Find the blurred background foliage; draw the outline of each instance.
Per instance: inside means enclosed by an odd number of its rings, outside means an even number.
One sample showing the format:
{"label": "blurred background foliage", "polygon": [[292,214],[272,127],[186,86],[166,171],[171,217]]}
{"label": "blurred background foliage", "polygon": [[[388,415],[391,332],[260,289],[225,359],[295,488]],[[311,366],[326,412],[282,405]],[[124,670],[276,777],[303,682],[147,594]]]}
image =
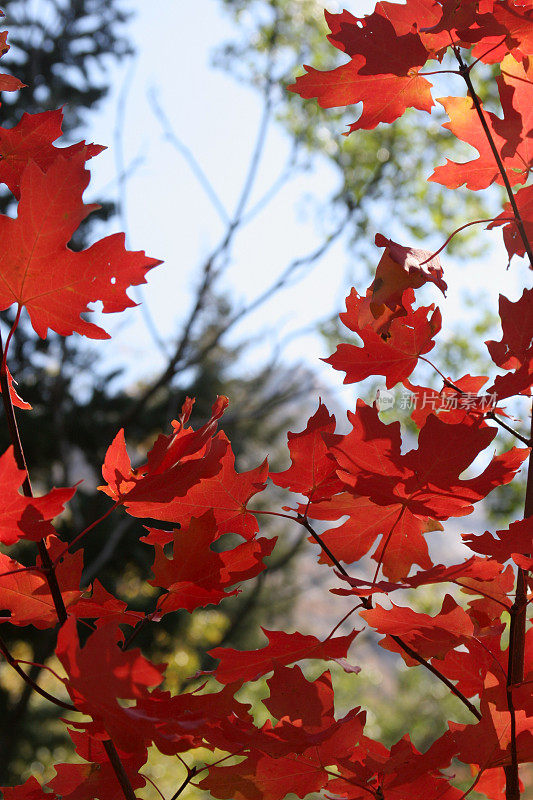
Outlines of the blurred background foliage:
{"label": "blurred background foliage", "polygon": [[[189,316],[177,322],[175,339],[167,343],[168,361],[164,370],[126,388],[116,389],[115,374],[103,370],[96,349],[74,337],[38,340],[26,324],[19,325],[10,350],[10,368],[34,412],[18,415],[30,472],[39,491],[85,478],[62,524],[60,534],[69,539],[108,508],[106,497],[95,492],[105,451],[118,428],[124,424],[132,454],[140,460],[160,430],[166,431],[186,395],[197,397],[192,422],[196,426],[207,418],[216,394],[227,394],[233,402],[222,424],[232,442],[241,470],[255,465],[268,453],[272,470],[286,467],[285,431],[302,429],[315,408],[319,393],[326,394],[307,365],[285,364],[280,353],[251,372],[238,366],[247,343],[228,344],[228,331],[249,309],[236,307],[219,288],[220,275],[233,257],[231,248],[249,213],[257,215],[276,198],[281,188],[318,160],[330,165],[338,179],[334,192],[313,199],[322,244],[290,265],[271,291],[275,293],[313,267],[338,239],[346,244],[346,293],[354,280],[362,291],[374,267],[376,220],[394,215],[392,235],[402,232],[411,240],[433,231],[447,234],[468,219],[487,216],[482,200],[468,192],[445,192],[425,179],[444,156],[461,159],[462,143],[441,134],[441,118],[406,115],[398,123],[348,137],[338,136],[355,112],[323,109],[284,90],[306,62],[323,69],[333,67],[342,56],[327,42],[322,3],[311,0],[218,0],[234,24],[235,35],[213,53],[213,64],[251,86],[263,102],[263,115],[240,205],[221,242],[200,267]],[[2,63],[29,86],[19,96],[2,98],[2,126],[12,127],[22,115],[65,106],[65,141],[76,141],[110,89],[116,64],[133,53],[127,24],[136,7],[134,0],[41,0],[34,2],[3,0],[11,48]],[[265,534],[280,537],[267,571],[220,607],[175,614],[142,631],[136,643],[154,659],[168,662],[167,689],[179,691],[196,671],[213,666],[205,650],[221,644],[247,648],[261,645],[259,626],[297,628],[322,635],[306,607],[305,592],[321,584],[306,540],[279,521],[261,524]],[[399,670],[399,662],[368,636],[356,658],[364,667],[359,676],[335,673],[340,713],[357,703],[369,708],[369,734],[390,745],[404,733],[407,720],[415,744],[423,750],[442,731],[447,718],[465,721],[461,705],[420,668]],[[0,784],[16,784],[33,774],[51,778],[51,763],[73,757],[54,710],[20,684],[5,664],[0,665]],[[148,583],[152,550],[139,542],[143,522],[124,517],[104,521],[85,542],[85,584],[97,579],[134,609],[144,610],[156,601],[154,590]],[[437,351],[436,359],[445,373],[463,375],[465,362],[475,374],[485,374],[488,361],[478,342],[493,335],[495,319],[482,310],[478,299],[475,331],[463,329]],[[270,124],[281,126],[291,143],[289,160],[263,199],[249,212],[250,192]],[[6,626],[5,638],[15,656],[54,667],[54,632]],[[152,755],[151,774],[164,792],[171,793],[179,786],[183,769],[177,761]],[[478,241],[471,229],[452,241],[450,250],[469,258],[479,254]],[[493,513],[514,514],[520,501],[517,483],[493,504]],[[434,612],[441,606],[436,591],[417,591],[409,601],[420,610]],[[345,335],[337,319],[321,321],[322,332],[333,348]],[[103,197],[98,225],[120,211],[120,195],[113,202]],[[259,718],[266,685],[260,682],[249,689]],[[327,582],[322,580],[324,617],[335,624]],[[24,563],[32,563],[32,547],[22,544],[10,552]],[[46,688],[54,681],[46,671],[33,666],[29,674]],[[261,501],[276,509],[285,497],[274,489]],[[91,237],[91,220],[71,246],[82,247]],[[488,71],[481,89],[490,103],[495,88]],[[13,202],[7,192],[0,196],[1,211],[13,213]],[[12,325],[11,311],[0,315],[5,329]],[[148,786],[142,797],[156,798],[155,790]],[[3,450],[8,446],[6,431],[1,432]]]}

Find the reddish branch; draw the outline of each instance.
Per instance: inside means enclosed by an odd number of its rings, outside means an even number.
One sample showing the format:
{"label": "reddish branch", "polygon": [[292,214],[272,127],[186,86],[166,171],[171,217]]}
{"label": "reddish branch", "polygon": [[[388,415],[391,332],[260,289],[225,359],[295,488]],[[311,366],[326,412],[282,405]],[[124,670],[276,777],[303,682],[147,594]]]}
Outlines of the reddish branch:
{"label": "reddish branch", "polygon": [[[511,765],[505,767],[506,783],[506,800],[520,800],[519,774],[516,735],[516,718],[512,694],[512,686],[522,681],[524,676],[526,618],[527,598],[527,573],[519,567],[517,578],[515,601],[510,611],[510,631],[508,651],[507,694],[508,705],[511,721]],[[454,48],[454,53],[459,64],[459,70],[468,88],[469,94],[473,102],[479,119],[503,180],[514,215],[517,227],[530,262],[530,267],[533,268],[533,248],[529,240],[502,160],[485,117],[480,100],[473,85],[470,74],[473,65],[465,64],[458,48]],[[533,451],[529,459],[527,485],[525,503],[525,518],[533,515]],[[533,414],[532,416],[531,440],[533,438]]]}
{"label": "reddish branch", "polygon": [[110,740],[103,741],[103,746],[119,782],[126,800],[136,800],[136,796],[130,782],[119,755],[112,741]]}
{"label": "reddish branch", "polygon": [[55,697],[39,686],[20,666],[16,659],[14,659],[10,653],[4,640],[0,637],[0,650],[6,660],[19,676],[37,693],[46,699],[58,706],[71,711],[75,711],[77,710],[75,706],[67,702],[61,700]]}
{"label": "reddish branch", "polygon": [[[452,693],[460,699],[477,719],[481,720],[481,714],[462,692],[435,667],[409,646],[404,640],[397,636],[393,635],[392,637],[405,652],[425,667],[448,687]],[[312,537],[320,546],[339,570],[345,577],[349,577],[348,573],[326,544],[314,530],[307,519],[300,515],[296,518],[281,514],[279,515],[292,519],[300,524],[308,530]],[[366,608],[372,608],[371,599],[367,597],[360,597],[362,605]],[[259,512],[255,511],[254,513],[268,513],[277,516],[276,512]],[[348,613],[350,614],[356,609],[353,609]]]}
{"label": "reddish branch", "polygon": [[[18,468],[26,472],[22,487],[23,494],[29,498],[34,497],[19,432],[12,400],[2,339],[0,333],[0,386],[2,393],[2,397],[10,439],[14,450],[14,455]],[[38,544],[38,548],[44,572],[54,604],[58,619],[61,625],[68,619],[66,609],[54,569],[45,543],[42,539]]]}

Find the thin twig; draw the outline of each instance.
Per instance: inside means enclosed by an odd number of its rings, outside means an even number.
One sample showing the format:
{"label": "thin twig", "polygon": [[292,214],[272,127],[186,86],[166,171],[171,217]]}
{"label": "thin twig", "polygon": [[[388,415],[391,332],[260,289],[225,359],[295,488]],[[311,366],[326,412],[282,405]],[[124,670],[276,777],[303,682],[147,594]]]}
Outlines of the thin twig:
{"label": "thin twig", "polygon": [[188,768],[188,774],[187,776],[171,798],[170,800],[176,800],[182,793],[191,781],[196,775],[198,771],[196,767]]}
{"label": "thin twig", "polygon": [[[8,429],[13,447],[14,455],[17,466],[26,473],[22,485],[22,490],[25,497],[33,499],[33,493],[24,454],[12,401],[7,372],[7,367],[4,357],[4,349],[0,332],[0,385]],[[42,564],[53,601],[59,622],[63,624],[67,619],[67,612],[57,579],[45,542],[42,538],[38,543],[38,549]]]}
{"label": "thin twig", "polygon": [[55,697],[39,686],[20,666],[16,659],[12,657],[3,639],[0,636],[0,650],[9,664],[26,683],[37,693],[49,701],[58,706],[70,711],[77,711],[76,707],[69,703],[61,700]]}
{"label": "thin twig", "polygon": [[458,688],[450,681],[435,667],[414,650],[400,637],[393,634],[389,634],[394,641],[411,657],[424,666],[444,683],[449,688],[452,693],[458,697],[478,720],[481,720],[482,716],[478,710]]}
{"label": "thin twig", "polygon": [[71,548],[76,544],[88,533],[109,516],[121,503],[120,499],[114,503],[108,510],[97,519],[90,524],[70,541],[66,547],[61,551],[52,564],[52,568],[55,569],[65,556],[67,552],[70,552]]}
{"label": "thin twig", "polygon": [[[118,187],[118,210],[122,228],[125,234],[126,246],[129,246],[129,232],[126,185],[128,174],[125,166],[123,132],[125,128],[125,123],[128,97],[136,67],[136,60],[133,60],[122,84],[117,103],[117,110],[114,131],[114,151],[117,183]],[[135,286],[135,293],[139,301],[141,313],[148,331],[153,341],[164,357],[168,356],[167,347],[158,329],[148,304],[144,300],[144,294],[141,286]]]}
{"label": "thin twig", "polygon": [[[511,609],[510,635],[508,649],[508,676],[507,691],[508,705],[511,721],[511,764],[504,767],[506,778],[506,800],[519,800],[520,796],[515,714],[512,696],[512,685],[523,681],[524,669],[527,592],[527,574],[519,567],[517,578],[515,601]],[[458,48],[454,46],[454,53],[460,68],[460,73],[466,84],[504,184],[515,218],[515,222],[530,262],[530,266],[533,270],[533,249],[530,242],[503,162],[489,127],[478,96],[473,85],[470,74],[473,65],[465,64]],[[525,518],[533,515],[533,450],[529,457],[528,476],[525,501]],[[533,413],[532,415],[531,439],[533,439]]]}
{"label": "thin twig", "polygon": [[165,138],[184,159],[187,163],[195,177],[214,207],[223,223],[227,225],[230,221],[229,215],[223,203],[210,180],[192,151],[178,136],[169,119],[159,101],[156,90],[152,86],[147,93],[148,100],[153,112],[161,127]]}

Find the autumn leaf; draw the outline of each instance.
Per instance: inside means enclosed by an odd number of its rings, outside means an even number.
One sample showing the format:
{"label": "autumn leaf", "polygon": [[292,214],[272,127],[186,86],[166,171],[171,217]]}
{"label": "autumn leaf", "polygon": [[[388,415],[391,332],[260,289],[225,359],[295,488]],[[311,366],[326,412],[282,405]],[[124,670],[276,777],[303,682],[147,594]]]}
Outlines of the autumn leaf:
{"label": "autumn leaf", "polygon": [[[6,371],[9,390],[10,395],[13,406],[25,410],[31,410],[32,406],[26,402],[19,396],[15,387],[16,383],[13,378],[8,368],[6,366]],[[2,393],[1,386],[0,388],[0,394]]]}
{"label": "autumn leaf", "polygon": [[462,538],[465,544],[474,552],[489,556],[504,564],[514,553],[528,555],[533,552],[533,518],[530,517],[510,523],[508,530],[498,530],[494,536],[487,530],[482,535],[462,534]]}
{"label": "autumn leaf", "polygon": [[[117,800],[118,786],[117,775],[101,740],[70,729],[70,735],[75,745],[77,754],[85,759],[85,763],[60,763],[55,765],[56,776],[46,784],[63,800]],[[147,751],[124,752],[119,749],[118,753],[122,766],[133,789],[142,788],[146,782],[140,771],[147,758]],[[45,794],[43,798],[54,800],[55,795]]]}
{"label": "autumn leaf", "polygon": [[0,127],[0,182],[5,183],[17,199],[20,199],[20,184],[24,170],[31,160],[45,173],[57,157],[68,158],[83,151],[85,161],[97,155],[106,148],[93,144],[87,145],[84,141],[65,148],[58,148],[52,143],[62,136],[63,111],[59,109],[35,114],[24,113],[18,124],[9,129]]}
{"label": "autumn leaf", "polygon": [[433,105],[431,94],[431,85],[427,79],[418,75],[419,68],[426,63],[428,54],[418,35],[413,32],[397,34],[391,22],[377,11],[362,18],[357,18],[345,11],[338,15],[326,13],[326,18],[331,29],[330,40],[335,46],[351,57],[350,62],[325,73],[306,65],[307,72],[287,88],[306,99],[317,98],[319,105],[324,108],[350,105],[363,101],[363,112],[357,121],[350,126],[349,132],[364,129],[373,129],[381,122],[392,122],[403,114],[407,108],[411,107],[430,112]]}
{"label": "autumn leaf", "polygon": [[0,457],[0,484],[2,491],[0,502],[0,543],[7,545],[11,545],[21,539],[39,541],[55,531],[50,521],[62,513],[66,504],[72,497],[76,491],[75,487],[61,488],[55,488],[43,497],[24,497],[18,491],[26,477],[26,471],[18,468],[14,456],[13,445]]}
{"label": "autumn leaf", "polygon": [[[0,617],[14,625],[21,626],[32,625],[39,629],[54,628],[57,624],[57,611],[48,583],[42,571],[26,569],[22,564],[0,552]],[[55,569],[56,577],[61,587],[64,606],[69,609],[83,596],[83,591],[80,587],[83,565],[83,553],[80,549],[74,554],[64,553],[66,544],[53,535],[46,538],[46,544],[49,556],[52,561],[63,554],[62,560]],[[36,566],[43,568],[39,559]]]}
{"label": "autumn leaf", "polygon": [[533,355],[533,290],[525,288],[519,300],[514,303],[503,295],[499,296],[499,312],[502,328],[502,339],[498,341],[487,341],[486,344],[492,359],[497,366],[507,370],[517,370],[529,361]]}
{"label": "autumn leaf", "polygon": [[[125,505],[129,513],[135,516],[149,516],[152,509],[161,516],[155,516],[156,519],[164,518],[170,522],[176,521],[168,510],[172,503],[176,506],[177,498],[183,499],[191,489],[203,479],[214,477],[222,468],[222,459],[230,444],[222,433],[217,434],[218,421],[229,403],[225,396],[219,396],[213,405],[211,418],[196,431],[187,424],[191,412],[193,400],[187,398],[178,419],[172,422],[173,433],[166,435],[160,434],[148,454],[146,463],[133,470],[126,447],[123,429],[119,431],[107,451],[102,471],[106,485],[98,488],[117,502]],[[201,516],[205,508],[190,516]]]}
{"label": "autumn leaf", "polygon": [[375,245],[386,248],[377,267],[375,277],[371,286],[372,294],[372,304],[378,306],[385,304],[394,312],[404,314],[411,310],[404,307],[403,303],[404,293],[407,288],[419,288],[427,282],[432,282],[445,294],[447,289],[447,285],[442,278],[443,272],[439,256],[432,256],[430,251],[407,247],[399,244],[378,233],[375,238]]}
{"label": "autumn leaf", "polygon": [[507,416],[502,408],[497,408],[495,396],[488,392],[480,395],[480,390],[488,381],[487,376],[473,376],[468,374],[452,381],[449,378],[440,391],[429,387],[413,385],[407,378],[403,383],[409,394],[409,407],[412,408],[411,418],[419,428],[423,427],[428,417],[433,413],[452,425],[469,419],[478,421],[489,412],[496,412],[501,415]]}
{"label": "autumn leaf", "polygon": [[379,644],[386,649],[400,653],[409,667],[419,663],[407,653],[392,637],[397,636],[423,658],[435,658],[442,659],[448,651],[466,643],[473,634],[473,623],[467,614],[453,599],[450,595],[446,595],[440,612],[433,617],[413,610],[408,607],[392,605],[391,610],[378,606],[368,610],[362,610],[359,615],[379,633],[387,635]]}
{"label": "autumn leaf", "polygon": [[[513,256],[517,255],[522,258],[526,252],[525,246],[519,229],[514,219],[514,214],[510,203],[508,201],[504,206],[503,212],[487,225],[487,229],[492,229],[496,227],[503,226],[503,237],[505,246],[507,250],[510,262]],[[530,242],[533,241],[533,185],[529,185],[521,188],[515,194],[515,201],[521,217],[526,237]]]}
{"label": "autumn leaf", "polygon": [[277,485],[305,495],[315,502],[329,497],[343,487],[335,473],[335,462],[328,456],[328,447],[324,441],[324,434],[334,434],[336,425],[334,416],[330,415],[325,405],[320,401],[317,412],[309,419],[306,428],[300,433],[288,433],[288,443],[291,459],[291,466],[285,471],[270,474],[270,478]]}
{"label": "autumn leaf", "polygon": [[346,658],[348,649],[359,632],[354,630],[350,635],[331,638],[323,642],[311,635],[304,635],[297,632],[290,634],[280,631],[269,631],[262,629],[269,641],[268,645],[260,649],[249,651],[242,651],[221,647],[215,648],[209,652],[212,657],[221,660],[213,676],[221,683],[226,684],[256,680],[263,675],[273,670],[276,665],[288,665],[304,659],[341,660]]}
{"label": "autumn leaf", "polygon": [[388,333],[381,335],[374,330],[372,325],[361,324],[361,312],[366,308],[365,298],[361,298],[354,288],[346,299],[347,311],[339,316],[345,326],[357,334],[363,343],[361,347],[351,344],[340,344],[333,355],[323,360],[335,369],[346,372],[344,383],[358,382],[372,375],[384,375],[388,389],[409,377],[417,365],[419,357],[430,351],[434,346],[434,338],[441,328],[441,312],[433,306],[420,308],[393,319],[388,327]]}
{"label": "autumn leaf", "polygon": [[45,173],[33,162],[29,163],[21,177],[21,196],[16,219],[0,215],[0,234],[4,243],[0,259],[0,309],[7,309],[14,303],[27,309],[32,325],[41,338],[45,338],[49,328],[64,336],[77,332],[91,338],[110,338],[103,329],[83,319],[81,314],[90,310],[88,304],[101,300],[104,313],[118,312],[135,305],[126,292],[129,286],[145,283],[145,272],[162,262],[145,256],[144,252],[129,252],[124,249],[124,234],[114,234],[99,241],[84,251],[74,252],[66,246],[80,224],[96,206],[83,204],[82,195],[88,183],[89,174],[85,167],[86,153],[80,151],[69,158],[57,157]]}
{"label": "autumn leaf", "polygon": [[[19,90],[25,86],[22,82],[15,77],[5,74],[0,74],[0,91],[5,91],[10,92]],[[0,34],[0,57],[4,55],[11,47],[7,43],[7,31],[2,31]],[[0,11],[0,14],[3,18],[4,13]]]}
{"label": "autumn leaf", "polygon": [[210,548],[220,535],[211,509],[198,519],[192,518],[189,527],[174,531],[172,558],[167,558],[162,544],[155,544],[155,559],[152,568],[154,578],[149,581],[152,585],[166,589],[167,593],[158,600],[158,609],[165,613],[182,608],[190,612],[196,608],[219,603],[226,597],[237,593],[237,589],[231,592],[226,591],[238,582],[251,579],[266,568],[262,559],[270,555],[277,540],[262,538],[239,544],[231,549],[217,552]]}
{"label": "autumn leaf", "polygon": [[[424,534],[434,530],[442,530],[442,524],[425,516],[415,515],[399,503],[387,505],[379,505],[365,497],[356,497],[348,492],[342,492],[329,500],[311,505],[308,509],[300,508],[300,514],[306,510],[310,519],[334,521],[348,514],[348,521],[320,533],[320,538],[338,560],[350,564],[357,562],[370,551],[378,537],[382,537],[380,543],[372,555],[373,560],[381,562],[384,573],[394,582],[406,576],[414,563],[428,570],[432,565]],[[332,564],[325,551],[320,551],[319,563]]]}
{"label": "autumn leaf", "polygon": [[57,796],[52,793],[45,792],[35,777],[30,777],[24,784],[12,787],[0,787],[3,796],[3,800],[57,800]]}
{"label": "autumn leaf", "polygon": [[[512,185],[526,183],[533,164],[533,142],[531,135],[533,124],[533,108],[530,99],[533,83],[533,69],[528,58],[523,62],[518,62],[509,54],[501,63],[502,74],[497,78],[501,105],[504,114],[503,119],[483,109],[484,117],[495,145],[502,159],[506,174]],[[446,165],[436,168],[429,180],[442,184],[452,189],[465,184],[468,189],[477,191],[486,188],[495,182],[503,186],[504,180],[500,172],[472,99],[468,97],[449,97],[438,99],[451,120],[442,126],[449,130],[459,139],[478,149],[479,158],[459,164],[448,159]]]}
{"label": "autumn leaf", "polygon": [[[76,708],[93,718],[114,741],[118,747],[128,752],[145,747],[126,710],[118,703],[118,699],[133,699],[142,697],[149,687],[158,686],[163,679],[164,665],[156,666],[142,656],[138,648],[124,651],[118,646],[124,639],[116,621],[100,622],[82,648],[79,643],[75,619],[71,617],[64,623],[59,632],[56,653],[67,674],[65,685]],[[104,674],[106,679],[101,681]]]}

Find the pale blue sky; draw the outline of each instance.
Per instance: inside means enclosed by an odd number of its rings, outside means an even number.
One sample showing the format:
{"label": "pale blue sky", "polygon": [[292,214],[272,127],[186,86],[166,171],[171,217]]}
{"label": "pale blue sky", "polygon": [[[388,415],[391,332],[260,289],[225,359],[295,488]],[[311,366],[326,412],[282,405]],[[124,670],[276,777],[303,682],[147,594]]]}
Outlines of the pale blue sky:
{"label": "pale blue sky", "polygon": [[[142,294],[163,336],[170,337],[187,313],[199,266],[222,232],[218,216],[186,163],[163,138],[146,97],[153,87],[177,134],[194,153],[230,212],[234,207],[254,141],[261,108],[256,93],[210,65],[212,49],[231,36],[233,28],[216,0],[195,0],[194,4],[169,0],[154,0],[150,3],[130,2],[136,13],[130,28],[139,53],[136,62],[116,72],[115,90],[99,113],[92,115],[91,138],[110,149],[92,162],[95,194],[115,175],[115,132],[118,98],[129,70],[133,70],[127,98],[124,131],[124,155],[127,163],[142,155],[144,161],[127,183],[127,213],[131,249],[145,249],[149,255],[163,259],[166,263],[151,272]],[[252,299],[271,283],[289,261],[311,249],[320,239],[313,228],[314,214],[305,214],[305,194],[324,194],[335,185],[335,176],[322,166],[298,179],[239,237],[234,262],[222,284],[236,301]],[[232,340],[263,335],[248,357],[250,364],[269,355],[276,342],[344,307],[346,255],[340,243],[301,284],[284,292],[245,320],[232,334]],[[517,264],[511,272],[505,273],[506,258],[501,246],[496,246],[492,257],[479,264],[460,264],[444,257],[450,300],[443,304],[441,295],[432,287],[424,299],[440,303],[445,320],[461,319],[460,294],[466,289],[475,295],[482,288],[496,297],[495,286],[520,285],[516,275],[526,272]],[[139,308],[105,320],[114,339],[97,345],[109,364],[129,364],[128,378],[147,377],[163,363],[147,332]],[[305,360],[316,368],[319,379],[340,387],[342,376],[317,360],[329,354],[318,334],[293,337],[285,350],[285,361]],[[259,196],[284,165],[289,143],[280,128],[272,127],[255,197]],[[361,4],[346,3],[350,11],[361,11]],[[508,290],[513,300],[518,296],[517,288]],[[499,233],[490,235],[495,244],[500,241]],[[376,264],[382,252],[376,248]]]}

